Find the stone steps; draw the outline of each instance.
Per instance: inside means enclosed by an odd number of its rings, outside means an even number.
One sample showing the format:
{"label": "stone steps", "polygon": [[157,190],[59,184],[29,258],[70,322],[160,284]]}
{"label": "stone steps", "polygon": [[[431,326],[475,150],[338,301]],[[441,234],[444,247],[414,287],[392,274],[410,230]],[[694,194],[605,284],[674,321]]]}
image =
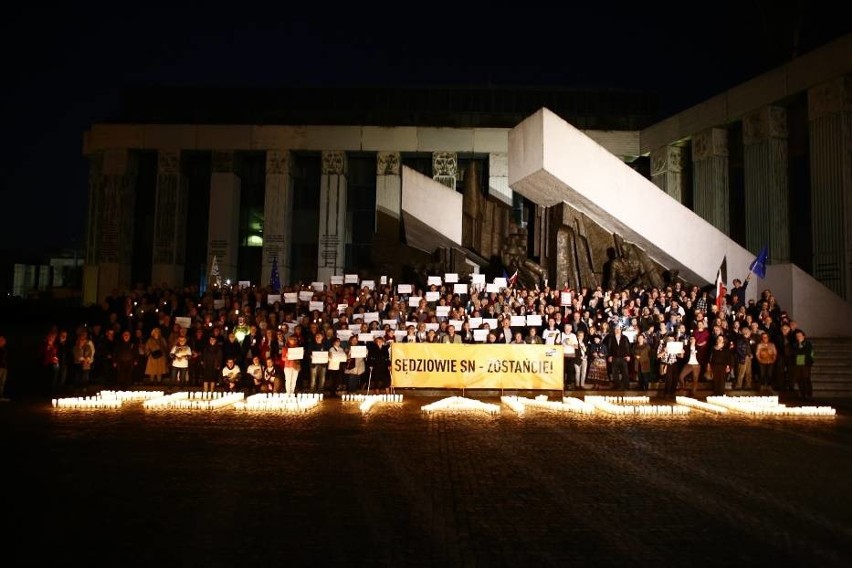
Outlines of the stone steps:
{"label": "stone steps", "polygon": [[815,361],[811,371],[814,394],[814,398],[852,398],[852,338],[810,338],[814,348]]}

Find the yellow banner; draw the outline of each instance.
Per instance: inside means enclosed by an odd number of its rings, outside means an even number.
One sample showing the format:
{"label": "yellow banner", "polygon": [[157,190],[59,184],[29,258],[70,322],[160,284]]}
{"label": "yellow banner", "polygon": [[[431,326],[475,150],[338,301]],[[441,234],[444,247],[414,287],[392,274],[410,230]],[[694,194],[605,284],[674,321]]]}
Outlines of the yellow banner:
{"label": "yellow banner", "polygon": [[394,342],[391,348],[392,370],[392,383],[394,387],[441,388],[455,389],[462,388],[537,390],[563,390],[563,351],[560,346],[537,345],[435,344]]}

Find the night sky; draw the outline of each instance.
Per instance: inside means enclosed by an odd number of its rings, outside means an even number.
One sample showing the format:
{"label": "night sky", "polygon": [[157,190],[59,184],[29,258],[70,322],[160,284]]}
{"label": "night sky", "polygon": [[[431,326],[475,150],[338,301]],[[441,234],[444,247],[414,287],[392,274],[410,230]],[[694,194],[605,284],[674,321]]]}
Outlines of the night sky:
{"label": "night sky", "polygon": [[800,54],[852,31],[852,24],[825,0],[777,2],[745,0],[729,1],[631,3],[591,2],[582,8],[571,2],[555,3],[475,3],[474,7],[452,2],[349,3],[347,8],[312,1],[272,8],[247,1],[223,5],[199,3],[118,2],[93,9],[78,2],[51,7],[35,4],[6,6],[2,24],[4,88],[0,89],[4,117],[0,167],[5,218],[0,225],[1,249],[37,252],[56,247],[83,246],[88,170],[81,152],[83,131],[119,113],[118,96],[124,85],[191,85],[273,87],[302,86],[419,86],[500,85],[614,88],[657,93],[665,115],[680,111],[792,58],[797,30]]}

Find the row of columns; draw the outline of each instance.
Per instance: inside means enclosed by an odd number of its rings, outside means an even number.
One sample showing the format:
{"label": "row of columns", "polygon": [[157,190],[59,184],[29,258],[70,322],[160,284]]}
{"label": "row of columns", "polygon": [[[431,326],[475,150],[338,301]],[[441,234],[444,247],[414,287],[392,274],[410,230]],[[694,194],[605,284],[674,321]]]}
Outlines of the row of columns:
{"label": "row of columns", "polygon": [[[85,296],[87,301],[97,301],[113,291],[129,285],[133,249],[134,213],[138,166],[135,154],[125,149],[96,153],[90,157],[89,231],[87,241]],[[151,282],[168,286],[182,286],[186,259],[188,200],[188,180],[181,170],[180,150],[158,150]],[[348,160],[345,151],[322,151],[319,205],[317,278],[324,282],[344,272],[346,244],[351,240],[351,223],[347,220]],[[207,270],[215,258],[222,276],[237,278],[239,239],[241,181],[234,169],[234,153],[229,151],[214,151],[212,155],[208,225]],[[267,150],[266,157],[262,264],[261,282],[270,282],[273,260],[277,263],[282,283],[291,280],[290,239],[293,209],[292,157],[288,150]],[[376,210],[400,221],[402,207],[402,161],[400,152],[384,151],[376,153]],[[433,180],[454,187],[459,174],[457,152],[434,152],[433,157]],[[492,191],[502,200],[512,198],[508,188],[507,155],[500,153],[490,154]]]}
{"label": "row of columns", "polygon": [[[841,77],[808,90],[808,111],[813,261],[813,276],[842,297],[852,298],[852,201],[852,93],[852,78]],[[789,166],[787,112],[782,106],[770,105],[746,114],[742,119],[745,208],[745,247],[756,254],[764,245],[768,246],[770,262],[778,264],[790,262]],[[725,234],[730,234],[728,131],[724,128],[711,128],[696,134],[691,138],[693,210]],[[684,146],[672,144],[651,152],[651,181],[672,197],[683,204],[687,179]]]}

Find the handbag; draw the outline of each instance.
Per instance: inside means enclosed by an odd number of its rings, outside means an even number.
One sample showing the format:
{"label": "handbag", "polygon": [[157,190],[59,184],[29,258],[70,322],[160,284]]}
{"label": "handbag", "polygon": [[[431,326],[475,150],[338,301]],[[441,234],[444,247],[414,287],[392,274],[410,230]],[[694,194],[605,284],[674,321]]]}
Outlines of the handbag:
{"label": "handbag", "polygon": [[162,358],[163,354],[162,350],[157,349],[159,350],[154,350],[151,352],[151,356],[153,359],[157,359]]}

